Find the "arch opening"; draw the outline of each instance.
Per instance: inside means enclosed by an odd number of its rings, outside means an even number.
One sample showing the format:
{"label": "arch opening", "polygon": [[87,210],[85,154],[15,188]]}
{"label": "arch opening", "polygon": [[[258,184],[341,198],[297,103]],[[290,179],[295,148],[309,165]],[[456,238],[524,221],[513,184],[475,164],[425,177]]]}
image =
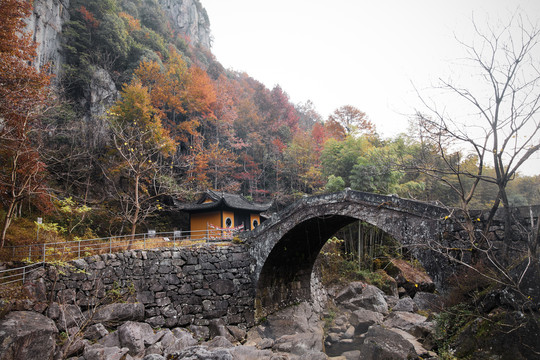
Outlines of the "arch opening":
{"label": "arch opening", "polygon": [[328,215],[313,217],[303,221],[295,226],[283,236],[274,246],[261,269],[257,284],[255,305],[257,316],[262,317],[288,305],[311,299],[311,278],[315,263],[323,247],[333,235],[346,226],[360,220],[355,217],[343,215]]}

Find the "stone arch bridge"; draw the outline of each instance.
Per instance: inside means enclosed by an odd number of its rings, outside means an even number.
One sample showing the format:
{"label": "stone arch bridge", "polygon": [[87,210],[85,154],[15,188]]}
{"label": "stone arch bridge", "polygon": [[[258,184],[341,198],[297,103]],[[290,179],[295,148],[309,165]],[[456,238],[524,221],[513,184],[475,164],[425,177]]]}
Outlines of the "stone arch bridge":
{"label": "stone arch bridge", "polygon": [[357,220],[361,220],[377,227],[393,237],[410,250],[428,271],[437,284],[441,279],[441,268],[447,262],[426,249],[428,242],[440,238],[442,221],[448,213],[447,209],[422,202],[403,199],[396,196],[387,196],[348,190],[338,193],[309,197],[300,200],[284,210],[274,215],[254,231],[248,234],[249,251],[255,261],[252,277],[256,288],[256,308],[259,313],[271,312],[275,309],[297,301],[309,299],[312,269],[319,252],[328,239],[344,226]]}
{"label": "stone arch bridge", "polygon": [[[448,213],[444,208],[421,202],[403,199],[395,196],[384,196],[347,190],[339,193],[304,198],[273,216],[252,232],[243,233],[245,244],[225,246],[215,245],[147,250],[130,250],[115,254],[96,255],[73,261],[72,267],[59,271],[53,266],[45,267],[31,287],[35,293],[49,293],[47,297],[53,302],[87,310],[104,301],[109,291],[120,292],[128,288],[131,298],[140,308],[142,318],[154,327],[207,327],[216,321],[227,325],[249,327],[255,323],[255,319],[287,305],[311,298],[311,274],[316,259],[325,242],[342,227],[357,220],[361,220],[379,228],[399,241],[417,258],[439,286],[444,282],[450,268],[450,262],[429,249],[431,239],[449,241],[452,246],[460,246],[451,234],[459,231],[459,225],[455,230],[450,222],[444,220]],[[538,218],[540,207],[536,207],[534,218]],[[491,232],[505,232],[496,226]]]}

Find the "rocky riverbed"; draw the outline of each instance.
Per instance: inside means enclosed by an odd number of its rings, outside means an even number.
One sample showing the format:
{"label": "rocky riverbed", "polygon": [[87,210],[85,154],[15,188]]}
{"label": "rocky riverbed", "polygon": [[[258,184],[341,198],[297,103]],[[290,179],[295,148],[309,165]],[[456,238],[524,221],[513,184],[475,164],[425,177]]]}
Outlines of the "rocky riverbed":
{"label": "rocky riverbed", "polygon": [[325,310],[324,317],[326,325],[326,336],[324,342],[326,353],[329,357],[351,360],[362,359],[436,359],[437,355],[432,351],[435,326],[431,316],[440,306],[440,301],[437,295],[424,292],[417,292],[412,299],[408,294],[401,297],[394,295],[387,295],[377,287],[361,282],[354,282],[335,294],[334,303],[330,308]]}
{"label": "rocky riverbed", "polygon": [[376,359],[437,358],[431,350],[431,335],[434,325],[426,315],[437,306],[438,296],[429,293],[417,292],[413,299],[404,294],[401,298],[396,294],[387,295],[381,290],[364,282],[353,282],[345,287],[331,290],[327,309],[315,311],[319,306],[305,302],[287,308],[260,320],[259,324],[248,331],[234,326],[227,326],[218,320],[210,322],[210,326],[166,329],[154,328],[143,321],[144,310],[140,303],[122,303],[103,306],[89,318],[74,306],[51,306],[46,313],[48,317],[33,311],[12,311],[0,323],[0,359],[35,359],[118,360],[142,359],[147,360],[174,359],[269,359]]}
{"label": "rocky riverbed", "polygon": [[112,303],[83,308],[75,303],[48,303],[40,282],[24,285],[28,298],[10,303],[11,309],[0,321],[0,360],[17,359],[125,360],[194,359],[333,359],[347,360],[360,359],[392,359],[437,358],[432,350],[434,324],[429,315],[440,308],[439,297],[429,292],[435,289],[430,279],[407,263],[398,261],[392,265],[393,277],[384,274],[381,289],[362,281],[324,288],[315,276],[312,282],[312,301],[299,303],[257,320],[257,324],[249,329],[241,325],[228,325],[221,319],[211,320],[203,326],[191,325],[184,327],[161,328],[149,320],[144,304],[129,295],[126,299],[119,298]]}

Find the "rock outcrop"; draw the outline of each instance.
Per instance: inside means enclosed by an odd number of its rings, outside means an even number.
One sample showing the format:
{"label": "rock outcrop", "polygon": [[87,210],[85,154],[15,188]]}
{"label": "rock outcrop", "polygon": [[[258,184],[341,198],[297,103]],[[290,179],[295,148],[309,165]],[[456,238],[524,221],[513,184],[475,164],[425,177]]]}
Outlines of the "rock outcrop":
{"label": "rock outcrop", "polygon": [[35,0],[33,4],[34,6],[33,13],[27,20],[27,30],[32,31],[34,40],[38,43],[37,50],[37,57],[36,66],[39,67],[49,63],[54,74],[59,74],[63,62],[61,51],[61,34],[64,23],[69,20],[69,15],[68,10],[69,4],[69,0]]}
{"label": "rock outcrop", "polygon": [[165,13],[169,16],[173,30],[181,34],[183,34],[190,40],[193,45],[200,45],[210,50],[211,45],[210,26],[210,22],[206,11],[198,0],[158,0]]}
{"label": "rock outcrop", "polygon": [[[63,62],[61,43],[61,37],[64,24],[69,20],[69,0],[35,0],[33,13],[27,20],[27,30],[32,32],[34,40],[38,43],[36,67],[40,67],[46,64],[50,64],[53,73],[59,76]],[[158,0],[165,14],[169,16],[173,30],[180,34],[184,34],[189,39],[193,45],[199,45],[210,50],[211,42],[210,22],[206,11],[198,0]]]}
{"label": "rock outcrop", "polygon": [[106,113],[116,101],[119,97],[119,92],[114,81],[108,71],[98,66],[94,65],[89,86],[86,90],[84,96],[80,101],[83,108],[87,109],[85,116],[85,123],[87,127],[86,132],[89,136],[93,147],[99,147],[104,146],[104,139],[107,139],[107,135],[110,130],[106,120]]}

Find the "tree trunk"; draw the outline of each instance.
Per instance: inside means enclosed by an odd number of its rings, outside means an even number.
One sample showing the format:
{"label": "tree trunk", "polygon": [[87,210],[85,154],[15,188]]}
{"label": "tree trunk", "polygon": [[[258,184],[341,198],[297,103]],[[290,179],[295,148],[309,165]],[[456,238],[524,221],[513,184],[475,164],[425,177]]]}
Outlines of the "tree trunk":
{"label": "tree trunk", "polygon": [[139,193],[139,188],[140,176],[136,174],[135,179],[135,188],[134,186],[135,195],[134,204],[135,208],[135,212],[131,220],[132,225],[131,230],[131,237],[129,241],[128,249],[129,251],[132,247],[136,232],[136,228],[138,221],[140,212]]}
{"label": "tree trunk", "polygon": [[7,231],[8,228],[12,220],[16,202],[15,199],[11,199],[6,212],[5,218],[3,224],[1,238],[1,243],[0,247],[3,248],[5,243],[5,238]]}

